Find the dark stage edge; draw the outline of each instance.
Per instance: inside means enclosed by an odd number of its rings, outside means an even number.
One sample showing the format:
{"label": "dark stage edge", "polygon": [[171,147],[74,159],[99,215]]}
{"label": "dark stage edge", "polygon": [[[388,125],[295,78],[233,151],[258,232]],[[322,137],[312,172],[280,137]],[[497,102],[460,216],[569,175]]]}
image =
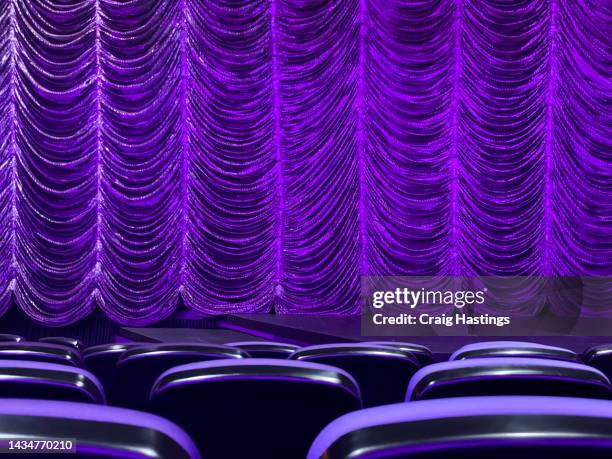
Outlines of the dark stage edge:
{"label": "dark stage edge", "polygon": [[350,317],[256,314],[219,316],[205,323],[214,325],[207,328],[175,328],[121,328],[119,335],[132,341],[149,342],[191,341],[216,343],[220,344],[233,341],[254,340],[262,339],[285,342],[303,346],[336,342],[355,342],[385,340],[402,341],[425,345],[441,358],[468,343],[495,340],[510,340],[527,341],[568,348],[579,353],[593,346],[612,342],[612,336],[455,336],[412,336],[385,338],[365,337],[361,336],[360,318],[355,316]]}
{"label": "dark stage edge", "polygon": [[231,330],[219,329],[172,328],[129,328],[123,327],[120,331],[120,336],[130,341],[155,343],[172,342],[206,343],[213,344],[222,344],[240,341],[258,341],[263,339]]}

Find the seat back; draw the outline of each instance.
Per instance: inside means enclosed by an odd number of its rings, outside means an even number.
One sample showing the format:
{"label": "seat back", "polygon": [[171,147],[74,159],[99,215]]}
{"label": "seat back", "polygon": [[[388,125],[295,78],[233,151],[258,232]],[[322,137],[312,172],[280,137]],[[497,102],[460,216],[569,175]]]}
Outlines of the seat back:
{"label": "seat back", "polygon": [[80,352],[84,349],[84,345],[79,339],[67,337],[55,336],[50,337],[46,337],[39,339],[40,342],[58,344],[75,348],[76,350]]}
{"label": "seat back", "polygon": [[289,359],[319,363],[337,367],[343,369],[353,376],[360,386],[363,402],[366,407],[398,402],[404,400],[405,392],[411,377],[421,367],[416,359],[408,352],[400,349],[387,346],[359,343],[349,344],[341,343],[306,347],[300,349],[291,355]]}
{"label": "seat back", "polygon": [[395,341],[376,341],[372,342],[368,342],[368,344],[377,345],[381,345],[393,347],[397,348],[410,353],[416,358],[421,366],[425,366],[430,364],[434,362],[434,358],[433,354],[431,350],[425,346],[417,344],[405,342]]}
{"label": "seat back", "polygon": [[541,395],[574,396],[597,398],[611,398],[612,389],[606,376],[594,368],[582,364],[546,359],[514,358],[498,357],[449,361],[430,365],[418,371],[411,379],[406,396],[406,400],[416,400],[464,396],[505,395]]}
{"label": "seat back", "polygon": [[[39,451],[31,456],[37,458],[46,457],[53,458],[66,457],[78,459],[101,459],[105,458],[130,459],[170,458],[175,459],[199,459],[200,455],[191,439],[179,427],[164,419],[149,414],[107,406],[58,401],[19,399],[3,399],[0,405],[0,438],[14,440],[53,439],[64,440],[55,444],[55,450],[48,455]],[[22,452],[17,457],[30,457]],[[5,450],[10,446],[4,441]],[[61,454],[62,448],[67,454]]]}
{"label": "seat back", "polygon": [[106,344],[89,347],[83,350],[82,355],[85,367],[98,378],[107,393],[110,389],[114,380],[117,361],[125,351],[143,345],[142,343],[117,343],[113,344]]}
{"label": "seat back", "polygon": [[465,345],[452,354],[450,360],[460,360],[473,358],[496,357],[516,357],[539,358],[577,362],[581,362],[580,357],[574,352],[568,349],[544,345],[536,343],[513,341],[492,341],[488,342],[482,342]]}
{"label": "seat back", "polygon": [[306,459],[401,459],[405,458],[450,459],[462,458],[479,459],[539,459],[543,458],[572,459],[583,457],[602,459],[612,457],[612,402],[608,401],[555,397],[467,397],[441,400],[432,400],[390,405],[350,413],[329,424],[315,440]]}
{"label": "seat back", "polygon": [[83,362],[80,353],[73,348],[66,346],[50,343],[21,341],[19,342],[0,342],[0,360],[26,360],[62,364],[70,365],[78,367],[83,367]]}
{"label": "seat back", "polygon": [[219,458],[295,458],[304,457],[311,442],[323,427],[338,416],[361,407],[361,401],[357,384],[348,373],[333,367],[310,363],[276,359],[239,359],[188,364],[170,369],[157,380],[151,394],[153,411],[173,421],[185,429],[198,445],[204,457]]}
{"label": "seat back", "polygon": [[280,358],[282,359],[287,358],[294,352],[299,349],[299,347],[291,344],[268,341],[244,341],[238,342],[227,343],[227,346],[235,347],[243,350],[249,353],[252,358]]}
{"label": "seat back", "polygon": [[598,369],[604,373],[609,379],[612,378],[612,343],[607,345],[602,345],[590,348],[584,354],[584,359],[585,363]]}
{"label": "seat back", "polygon": [[105,403],[105,397],[103,388],[95,376],[86,370],[69,365],[52,364],[44,362],[9,360],[0,360],[0,397],[62,400],[80,402]]}
{"label": "seat back", "polygon": [[25,339],[21,336],[13,334],[2,334],[4,333],[0,334],[0,342],[16,342],[25,341]]}
{"label": "seat back", "polygon": [[118,360],[114,380],[108,393],[109,403],[124,407],[145,410],[149,408],[149,394],[155,380],[165,371],[173,367],[189,363],[220,359],[236,359],[248,357],[248,353],[239,349],[226,346],[209,344],[171,343],[161,343],[135,347],[124,352]]}

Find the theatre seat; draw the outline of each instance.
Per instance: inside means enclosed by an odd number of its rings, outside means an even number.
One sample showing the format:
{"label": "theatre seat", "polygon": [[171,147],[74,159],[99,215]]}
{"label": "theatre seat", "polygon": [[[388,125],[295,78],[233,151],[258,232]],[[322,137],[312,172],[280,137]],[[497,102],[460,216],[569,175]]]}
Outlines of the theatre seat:
{"label": "theatre seat", "polygon": [[404,458],[451,459],[461,458],[480,459],[540,459],[544,458],[567,459],[583,458],[596,459],[609,459],[612,455],[612,401],[554,397],[467,397],[389,405],[350,413],[334,421],[321,432],[310,449],[307,459],[400,459]]}
{"label": "theatre seat", "polygon": [[[95,376],[86,370],[69,365],[64,365],[32,361],[0,360],[0,398],[29,398],[61,400],[80,402],[105,403],[105,398],[103,388]],[[0,405],[4,402],[0,399]]]}
{"label": "theatre seat", "polygon": [[425,346],[420,345],[412,343],[393,341],[376,341],[374,342],[368,342],[368,344],[375,345],[381,345],[394,347],[411,353],[418,361],[421,366],[429,365],[434,362],[433,352]]}
{"label": "theatre seat", "polygon": [[13,334],[0,334],[0,342],[17,342],[24,341],[24,338],[21,336]]}
{"label": "theatre seat", "polygon": [[[199,459],[200,455],[192,441],[183,430],[167,420],[150,414],[108,406],[66,402],[19,399],[5,399],[0,404],[0,438],[6,439],[3,443],[4,448],[8,448],[7,439],[16,440],[60,439],[71,441],[73,446],[72,452],[49,454],[33,453],[32,458],[47,457],[51,458],[100,459],[106,458],[123,459],[149,459],[153,458],[182,459]],[[31,456],[22,452],[15,457],[26,458]]]}
{"label": "theatre seat", "polygon": [[111,388],[115,373],[115,368],[118,360],[125,351],[143,345],[142,343],[119,343],[117,344],[106,344],[94,346],[84,349],[82,356],[85,367],[97,377],[102,384],[107,393]]}
{"label": "theatre seat", "polygon": [[511,341],[491,341],[489,342],[484,342],[469,344],[462,347],[452,354],[450,360],[460,360],[473,358],[490,357],[517,357],[540,358],[578,362],[581,362],[580,357],[574,352],[568,349],[544,345],[536,343]]}
{"label": "theatre seat", "polygon": [[165,371],[176,366],[194,362],[222,359],[236,359],[250,357],[245,351],[227,346],[210,344],[170,343],[161,343],[140,346],[127,350],[122,354],[117,363],[114,380],[108,394],[109,403],[115,405],[131,408],[147,410],[149,406],[149,394],[154,381]]}
{"label": "theatre seat", "polygon": [[274,359],[243,359],[205,362],[185,365],[170,369],[156,381],[151,394],[153,410],[184,428],[198,445],[203,456],[210,459],[241,458],[272,458],[285,459],[305,457],[310,444],[325,425],[341,415],[361,407],[359,389],[353,378],[341,369],[313,363]]}
{"label": "theatre seat", "polygon": [[68,346],[75,348],[79,352],[84,349],[84,344],[79,340],[74,338],[54,336],[52,337],[45,337],[38,340],[41,342],[58,344]]}
{"label": "theatre seat", "polygon": [[612,344],[608,344],[590,348],[585,352],[584,357],[585,363],[598,369],[608,376],[608,378],[612,378]]}
{"label": "theatre seat", "polygon": [[420,400],[461,396],[506,395],[541,395],[574,396],[598,398],[612,398],[612,389],[606,376],[599,371],[586,365],[570,362],[541,359],[497,357],[449,361],[430,365],[418,371],[411,379],[406,396],[406,400]]}
{"label": "theatre seat", "polygon": [[240,342],[227,343],[226,346],[236,347],[245,351],[253,358],[286,358],[298,349],[299,347],[291,344],[267,341],[244,341]]}
{"label": "theatre seat", "polygon": [[49,343],[21,341],[19,342],[0,342],[0,360],[26,360],[71,365],[79,367],[84,366],[79,352],[75,349],[67,346]]}
{"label": "theatre seat", "polygon": [[405,392],[411,377],[420,367],[419,363],[411,353],[397,348],[386,346],[363,343],[345,344],[345,343],[336,344],[320,345],[301,348],[290,356],[291,359],[296,360],[313,362],[335,366],[343,369],[353,376],[360,386],[364,406],[374,406],[402,401],[405,396]]}

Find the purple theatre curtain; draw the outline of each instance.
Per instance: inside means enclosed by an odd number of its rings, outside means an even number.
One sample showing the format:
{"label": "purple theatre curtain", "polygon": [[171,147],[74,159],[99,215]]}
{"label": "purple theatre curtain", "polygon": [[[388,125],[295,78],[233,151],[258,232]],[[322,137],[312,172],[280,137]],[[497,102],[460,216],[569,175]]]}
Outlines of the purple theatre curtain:
{"label": "purple theatre curtain", "polygon": [[0,0],[0,314],[14,302],[34,320],[55,326],[79,320],[97,306],[119,323],[150,324],[170,314],[181,300],[190,308],[206,313],[257,312],[350,314],[357,312],[360,275],[511,275],[515,274],[612,275],[612,109],[610,105],[612,63],[612,8],[607,0],[246,0],[240,3],[228,0]]}

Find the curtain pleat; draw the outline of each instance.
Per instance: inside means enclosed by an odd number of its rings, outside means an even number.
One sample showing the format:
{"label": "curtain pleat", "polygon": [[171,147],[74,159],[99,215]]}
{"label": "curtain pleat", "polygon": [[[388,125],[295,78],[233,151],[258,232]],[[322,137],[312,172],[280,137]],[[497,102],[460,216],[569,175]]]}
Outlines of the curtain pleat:
{"label": "curtain pleat", "polygon": [[278,152],[275,107],[277,94],[273,90],[273,70],[271,28],[272,18],[270,4],[267,0],[236,2],[225,0],[200,1],[187,0],[189,21],[188,34],[188,67],[190,78],[188,97],[189,111],[189,138],[187,198],[188,210],[187,242],[184,299],[189,307],[205,313],[264,312],[271,310],[277,280],[275,238],[277,223],[277,156]]}
{"label": "curtain pleat", "polygon": [[15,275],[15,299],[18,306],[31,318],[42,323],[53,325],[73,322],[89,313],[94,306],[91,297],[94,288],[96,217],[95,193],[96,189],[95,169],[96,143],[95,110],[96,101],[95,80],[95,15],[91,2],[79,1],[67,5],[63,2],[29,2],[13,1],[10,5],[12,20],[11,44],[13,48],[10,102],[13,127],[11,136],[13,169],[12,180],[12,216]]}
{"label": "curtain pleat", "polygon": [[360,18],[362,13],[357,0],[308,2],[279,0],[277,5],[279,86],[281,102],[283,169],[281,190],[284,195],[283,259],[284,275],[278,310],[284,313],[320,312],[337,313],[355,312],[358,303],[360,263],[360,183],[364,169],[361,120],[363,115],[361,83],[363,62],[360,53]]}
{"label": "curtain pleat", "polygon": [[101,136],[98,167],[101,200],[99,204],[100,260],[99,271],[100,307],[113,319],[121,323],[145,324],[157,321],[169,315],[177,305],[180,283],[182,244],[182,156],[184,148],[182,114],[183,84],[181,35],[182,13],[178,3],[161,0],[133,1],[127,3],[122,1],[99,0],[97,20],[99,29],[100,115]]}
{"label": "curtain pleat", "polygon": [[459,273],[462,259],[459,239],[463,233],[464,225],[460,207],[461,191],[460,186],[462,162],[460,157],[462,144],[461,117],[463,87],[461,54],[462,30],[461,12],[452,1],[390,2],[383,0],[368,0],[366,56],[366,119],[365,123],[367,171],[367,255],[370,275],[400,275],[408,273],[421,276]]}
{"label": "curtain pleat", "polygon": [[588,294],[577,303],[571,292],[559,291],[557,301],[552,302],[554,311],[561,314],[579,311],[583,317],[609,317],[612,307],[612,301],[601,301],[612,298],[612,284],[607,276],[612,275],[612,105],[610,101],[612,90],[612,4],[603,0],[591,0],[576,2],[558,0],[551,3],[551,26],[553,60],[551,73],[554,84],[551,98],[549,124],[550,149],[548,162],[550,192],[547,204],[550,216],[547,235],[549,242],[549,271],[553,274],[568,276],[592,276],[582,280],[588,287]]}
{"label": "curtain pleat", "polygon": [[563,275],[585,275],[610,276],[612,272],[612,107],[610,101],[612,90],[612,4],[603,0],[593,0],[574,2],[558,0],[552,3],[554,7],[554,62],[553,77],[555,82],[550,120],[550,171],[551,191],[549,201],[551,220],[549,233],[551,272]]}
{"label": "curtain pleat", "polygon": [[15,187],[16,181],[15,167],[16,163],[15,124],[15,109],[16,99],[15,94],[16,36],[16,16],[14,6],[10,0],[0,0],[0,56],[0,314],[4,314],[11,305],[15,283],[15,224],[16,220],[15,203],[16,192]]}

